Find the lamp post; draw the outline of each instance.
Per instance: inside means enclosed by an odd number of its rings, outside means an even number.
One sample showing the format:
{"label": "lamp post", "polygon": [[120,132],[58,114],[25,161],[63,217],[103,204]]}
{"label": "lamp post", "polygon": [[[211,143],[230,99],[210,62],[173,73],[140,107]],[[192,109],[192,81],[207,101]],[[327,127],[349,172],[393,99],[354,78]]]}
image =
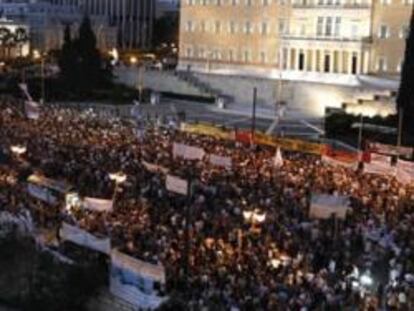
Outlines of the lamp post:
{"label": "lamp post", "polygon": [[[255,209],[251,211],[247,210],[243,211],[243,218],[244,222],[249,224],[251,225],[250,230],[255,228],[255,226],[264,222],[266,218],[266,213],[262,212],[258,209]],[[241,229],[240,228],[238,233],[239,247],[239,254],[241,254],[242,250],[242,244],[244,235]]]}
{"label": "lamp post", "polygon": [[121,173],[110,173],[109,175],[109,179],[115,182],[115,187],[112,199],[113,205],[115,201],[115,200],[119,185],[125,182],[127,177],[125,174]]}

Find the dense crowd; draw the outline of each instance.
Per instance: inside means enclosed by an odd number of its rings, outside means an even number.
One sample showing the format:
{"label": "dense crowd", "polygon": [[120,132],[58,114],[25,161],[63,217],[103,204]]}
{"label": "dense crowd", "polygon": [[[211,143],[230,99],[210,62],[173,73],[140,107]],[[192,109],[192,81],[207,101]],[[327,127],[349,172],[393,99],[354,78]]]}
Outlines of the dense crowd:
{"label": "dense crowd", "polygon": [[[27,120],[12,99],[0,102],[0,146],[10,159],[8,164],[0,166],[0,209],[7,209],[16,213],[23,209],[29,209],[40,226],[52,228],[64,218],[96,235],[110,236],[113,246],[134,257],[163,265],[167,272],[166,291],[184,293],[189,307],[193,310],[329,310],[357,309],[376,310],[383,306],[390,310],[412,310],[414,306],[414,191],[409,187],[398,183],[394,177],[367,174],[325,164],[319,156],[283,151],[283,167],[274,167],[274,149],[184,133],[175,129],[146,125],[145,136],[137,138],[134,122],[112,118],[100,119],[90,112],[82,113],[66,109],[44,108],[38,120]],[[100,213],[81,210],[65,215],[62,206],[53,208],[27,195],[19,175],[29,169],[40,172],[46,176],[72,184],[81,196],[111,199],[116,189],[114,212]],[[351,207],[345,220],[332,219],[322,220],[308,218],[311,193],[347,194],[351,199]],[[233,163],[231,169],[220,168],[207,161],[190,161],[172,156],[172,145],[175,141],[203,148],[206,153],[229,156]],[[192,181],[192,199],[165,190],[165,173],[147,171],[144,161],[169,169],[170,173]],[[186,251],[186,209],[190,206],[189,284],[185,283],[184,262]],[[262,223],[247,222],[243,215],[245,210],[257,210],[267,216]],[[128,176],[126,182],[116,187],[107,173],[122,172]],[[11,145],[25,145],[28,151],[19,157],[9,152]],[[361,276],[369,276],[374,282],[360,282]]]}

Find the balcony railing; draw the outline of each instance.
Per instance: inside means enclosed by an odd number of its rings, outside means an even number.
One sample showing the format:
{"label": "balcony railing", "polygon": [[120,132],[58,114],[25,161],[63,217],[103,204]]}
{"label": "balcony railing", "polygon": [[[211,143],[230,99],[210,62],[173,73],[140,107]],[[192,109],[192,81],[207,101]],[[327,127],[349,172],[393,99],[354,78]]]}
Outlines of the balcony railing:
{"label": "balcony railing", "polygon": [[373,6],[369,3],[340,3],[334,4],[336,3],[328,4],[308,3],[294,3],[293,2],[292,7],[298,9],[369,9]]}
{"label": "balcony railing", "polygon": [[282,34],[282,39],[287,40],[299,40],[309,41],[330,42],[358,42],[365,43],[369,44],[372,43],[372,38],[371,36],[363,37],[353,37],[349,38],[345,37],[329,36],[315,36],[317,35],[309,36],[303,36],[292,34],[284,34],[283,36]]}

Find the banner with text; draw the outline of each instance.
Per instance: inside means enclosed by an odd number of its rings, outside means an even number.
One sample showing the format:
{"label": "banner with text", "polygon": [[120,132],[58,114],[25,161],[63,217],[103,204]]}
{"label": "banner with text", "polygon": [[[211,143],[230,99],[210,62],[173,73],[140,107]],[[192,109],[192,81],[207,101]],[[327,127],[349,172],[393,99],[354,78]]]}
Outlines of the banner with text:
{"label": "banner with text", "polygon": [[187,195],[188,191],[188,182],[185,180],[175,176],[169,175],[167,175],[166,180],[166,189],[172,192],[184,195]]}
{"label": "banner with text", "polygon": [[312,194],[310,210],[310,217],[320,219],[328,219],[332,217],[332,215],[340,219],[345,219],[349,204],[349,198],[346,196],[337,196],[326,194]]}
{"label": "banner with text", "polygon": [[397,174],[396,173],[397,180],[401,183],[406,184],[410,184],[410,185],[414,184],[414,162],[405,161],[400,159],[399,159],[396,166]]}
{"label": "banner with text", "polygon": [[409,158],[411,158],[413,154],[413,148],[409,147],[397,146],[379,143],[377,142],[368,142],[367,145],[369,151],[372,152],[381,154],[394,156],[396,155],[400,155]]}
{"label": "banner with text", "polygon": [[98,238],[84,230],[81,229],[75,226],[70,225],[66,223],[63,223],[60,232],[60,236],[62,239],[93,250],[104,253],[109,255],[111,250],[111,244],[109,238]]}
{"label": "banner with text", "polygon": [[214,165],[223,167],[227,168],[231,168],[232,164],[232,159],[229,157],[221,156],[213,154],[212,153],[209,157],[210,163]]}
{"label": "banner with text", "polygon": [[395,175],[396,171],[396,167],[391,165],[391,157],[374,153],[370,153],[370,162],[368,162],[364,163],[364,170],[363,168],[364,173],[376,174],[383,175]]}
{"label": "banner with text", "polygon": [[99,212],[109,212],[113,211],[113,202],[112,200],[108,200],[95,198],[85,197],[83,201],[83,208],[89,210]]}
{"label": "banner with text", "polygon": [[111,255],[110,290],[112,294],[132,304],[137,307],[153,310],[159,307],[167,298],[159,296],[155,288],[155,283],[165,284],[165,271],[163,266],[148,263],[131,257],[116,250],[112,250]]}
{"label": "banner with text", "polygon": [[189,146],[184,144],[178,143],[174,143],[173,146],[173,156],[176,157],[183,157],[184,159],[195,160],[201,160],[204,156],[205,153],[203,149],[197,147]]}

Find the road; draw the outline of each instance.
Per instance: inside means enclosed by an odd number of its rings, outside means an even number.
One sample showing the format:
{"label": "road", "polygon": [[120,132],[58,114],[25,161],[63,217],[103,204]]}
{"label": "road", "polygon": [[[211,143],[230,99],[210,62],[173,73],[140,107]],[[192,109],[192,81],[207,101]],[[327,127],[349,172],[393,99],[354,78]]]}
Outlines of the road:
{"label": "road", "polygon": [[[159,105],[142,105],[140,109],[141,113],[144,117],[148,115],[153,118],[157,116],[176,117],[178,112],[185,112],[186,116],[186,121],[193,122],[207,122],[226,127],[250,129],[252,122],[252,109],[249,107],[230,107],[225,109],[221,109],[214,105],[187,101],[169,100],[165,99]],[[280,121],[276,121],[275,111],[268,109],[264,110],[263,108],[256,111],[256,129],[271,134],[279,134],[283,133],[284,135],[305,137],[306,136],[315,136],[323,133],[323,128],[320,120],[286,119],[282,117]]]}

